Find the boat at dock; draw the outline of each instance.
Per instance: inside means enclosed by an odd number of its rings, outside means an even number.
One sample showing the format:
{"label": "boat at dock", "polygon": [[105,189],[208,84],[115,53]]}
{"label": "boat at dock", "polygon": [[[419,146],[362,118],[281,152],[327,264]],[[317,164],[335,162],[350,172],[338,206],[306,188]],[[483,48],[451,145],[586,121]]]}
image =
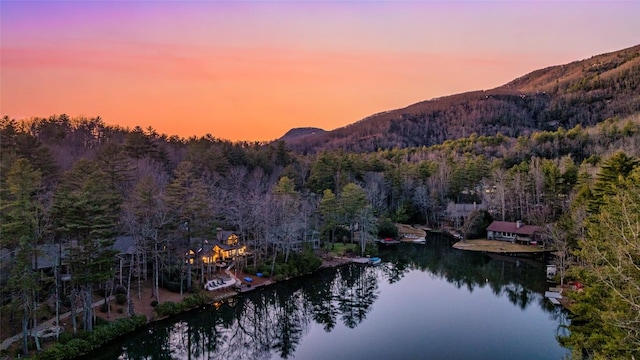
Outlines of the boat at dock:
{"label": "boat at dock", "polygon": [[546,270],[546,275],[547,281],[552,282],[553,282],[555,277],[557,273],[557,267],[554,265],[547,265]]}
{"label": "boat at dock", "polygon": [[381,264],[381,258],[377,257],[373,257],[369,259],[369,263],[372,265],[377,265]]}
{"label": "boat at dock", "polygon": [[361,264],[366,264],[370,263],[370,258],[364,257],[356,257],[358,258],[353,258],[352,257],[351,262]]}
{"label": "boat at dock", "polygon": [[400,243],[400,241],[392,238],[387,238],[383,239],[379,239],[378,241],[378,244],[388,246],[392,245],[396,245]]}

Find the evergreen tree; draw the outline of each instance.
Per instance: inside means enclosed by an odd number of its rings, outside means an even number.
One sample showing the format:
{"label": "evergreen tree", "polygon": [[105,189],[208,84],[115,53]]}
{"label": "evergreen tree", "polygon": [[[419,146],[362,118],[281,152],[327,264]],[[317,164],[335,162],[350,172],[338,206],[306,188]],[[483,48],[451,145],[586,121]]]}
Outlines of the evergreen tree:
{"label": "evergreen tree", "polygon": [[0,237],[0,248],[7,248],[15,254],[15,263],[12,267],[7,286],[13,294],[12,299],[13,304],[22,311],[22,324],[23,352],[28,355],[28,332],[30,319],[36,320],[33,315],[37,307],[37,300],[36,293],[41,289],[34,266],[37,262],[37,247],[42,239],[46,228],[44,206],[39,197],[42,190],[42,179],[39,171],[33,169],[27,159],[18,159],[11,168],[7,176],[6,185],[8,192],[7,197],[2,200],[2,237]]}
{"label": "evergreen tree", "polygon": [[335,242],[335,233],[336,229],[339,225],[339,221],[340,217],[337,199],[333,192],[329,188],[323,191],[323,196],[320,201],[319,206],[319,211],[323,219],[324,223],[324,228],[330,231],[330,240],[332,247]]}
{"label": "evergreen tree", "polygon": [[563,341],[574,348],[578,356],[584,356],[600,358],[632,358],[637,355],[640,348],[640,269],[638,260],[640,259],[640,224],[640,169],[636,168],[627,178],[618,177],[606,190],[612,195],[602,197],[598,210],[588,222],[586,235],[580,242],[580,259],[579,278],[585,282],[585,290],[574,295],[576,303],[572,308],[572,323],[570,327],[571,335]]}
{"label": "evergreen tree", "polygon": [[361,187],[354,183],[349,183],[343,189],[338,201],[339,207],[339,213],[344,216],[344,219],[349,226],[351,233],[351,240],[353,243],[353,233],[355,230],[358,223],[359,216],[358,215],[368,204],[365,191]]}
{"label": "evergreen tree", "polygon": [[[170,214],[172,221],[171,225],[175,231],[176,248],[179,252],[189,254],[186,260],[187,268],[187,288],[191,289],[191,268],[194,263],[203,259],[195,254],[202,245],[201,243],[196,249],[191,243],[192,238],[198,237],[202,239],[212,233],[212,216],[209,193],[202,177],[194,173],[194,165],[188,161],[182,161],[174,171],[174,179],[167,185],[165,193],[165,201],[170,210]],[[181,265],[186,259],[179,259]]]}
{"label": "evergreen tree", "polygon": [[603,205],[606,197],[615,195],[617,190],[617,185],[630,174],[633,169],[640,165],[640,160],[634,157],[629,156],[623,152],[619,151],[612,155],[608,160],[604,161],[598,174],[593,189],[593,196],[589,204],[589,211],[593,213],[598,213],[600,205]]}
{"label": "evergreen tree", "polygon": [[70,170],[64,174],[63,179],[55,195],[54,204],[56,227],[58,234],[70,244],[69,262],[72,278],[72,284],[79,293],[83,301],[84,317],[84,330],[93,331],[92,296],[94,286],[105,282],[113,277],[114,253],[112,249],[116,233],[116,228],[120,214],[120,198],[115,189],[111,188],[108,183],[104,181],[106,175],[101,170],[96,162],[81,160]]}

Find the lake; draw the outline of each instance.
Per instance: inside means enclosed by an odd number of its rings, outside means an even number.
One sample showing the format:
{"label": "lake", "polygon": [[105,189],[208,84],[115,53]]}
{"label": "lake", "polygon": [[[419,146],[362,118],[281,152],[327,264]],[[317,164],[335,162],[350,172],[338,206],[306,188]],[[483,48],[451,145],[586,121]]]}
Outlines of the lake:
{"label": "lake", "polygon": [[144,329],[106,347],[88,357],[92,359],[384,359],[562,359],[570,352],[558,344],[556,336],[566,334],[567,317],[565,312],[549,303],[543,295],[547,287],[545,267],[542,263],[512,258],[492,258],[486,255],[451,249],[449,241],[432,235],[425,244],[402,244],[379,251],[384,263],[377,266],[351,264],[332,269],[324,269],[314,274],[271,286],[203,308],[152,324]]}

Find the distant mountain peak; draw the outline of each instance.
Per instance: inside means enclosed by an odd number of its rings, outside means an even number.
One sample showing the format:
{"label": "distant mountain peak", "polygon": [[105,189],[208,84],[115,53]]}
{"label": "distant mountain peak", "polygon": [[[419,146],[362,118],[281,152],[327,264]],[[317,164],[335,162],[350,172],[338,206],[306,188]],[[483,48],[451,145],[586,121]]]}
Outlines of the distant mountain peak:
{"label": "distant mountain peak", "polygon": [[277,140],[287,142],[294,141],[298,141],[305,137],[313,135],[317,135],[319,134],[326,133],[326,131],[322,129],[313,127],[300,127],[298,128],[294,128],[290,130],[286,133],[280,138]]}

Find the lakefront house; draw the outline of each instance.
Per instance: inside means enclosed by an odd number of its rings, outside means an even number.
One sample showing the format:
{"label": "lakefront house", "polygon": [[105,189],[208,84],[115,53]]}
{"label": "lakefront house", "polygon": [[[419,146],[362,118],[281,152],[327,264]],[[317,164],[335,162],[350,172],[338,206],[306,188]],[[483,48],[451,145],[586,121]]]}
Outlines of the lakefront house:
{"label": "lakefront house", "polygon": [[509,241],[509,242],[527,245],[532,245],[537,244],[536,235],[540,230],[539,226],[525,225],[521,220],[515,222],[499,221],[493,221],[487,228],[487,238],[491,240]]}

